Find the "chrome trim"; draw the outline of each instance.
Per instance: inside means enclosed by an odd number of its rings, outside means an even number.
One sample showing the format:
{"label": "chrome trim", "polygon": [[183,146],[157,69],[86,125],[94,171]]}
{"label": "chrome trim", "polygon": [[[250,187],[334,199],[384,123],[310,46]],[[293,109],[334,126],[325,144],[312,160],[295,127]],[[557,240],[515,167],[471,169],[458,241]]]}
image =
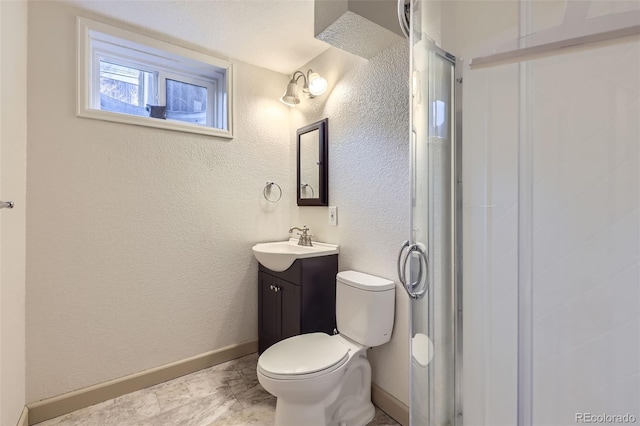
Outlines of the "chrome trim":
{"label": "chrome trim", "polygon": [[[533,145],[533,134],[534,110],[529,103],[533,97],[534,89],[533,64],[529,61],[519,63],[518,146],[518,160],[517,164],[518,176],[517,209],[518,214],[517,231],[517,394],[517,426],[533,426],[533,361],[533,342],[534,338],[533,319],[533,196],[534,190]],[[519,26],[520,30],[519,47],[525,48],[529,45],[526,36],[533,29],[532,6],[529,2],[521,2],[520,8]]]}
{"label": "chrome trim", "polygon": [[437,55],[451,63],[451,64],[455,66],[457,62],[457,60],[456,56],[455,56],[436,45],[435,41],[428,39],[428,49],[434,51]]}
{"label": "chrome trim", "polygon": [[402,245],[397,258],[397,271],[399,279],[404,288],[406,279],[405,274],[403,267],[401,267],[401,262],[402,264],[406,263],[402,261],[402,256],[406,248],[409,247],[410,243],[407,239]]}
{"label": "chrome trim", "polygon": [[[410,197],[408,205],[409,209],[409,222],[410,226],[409,233],[409,239],[413,242],[415,233],[413,227],[414,222],[415,184],[415,177],[414,175],[416,167],[415,163],[416,159],[414,132],[414,109],[413,105],[414,101],[413,86],[414,56],[415,47],[411,22],[413,18],[414,8],[411,4],[409,10],[409,28],[408,35],[410,52],[409,57],[409,67],[407,75],[409,86],[408,94],[409,114],[409,127],[408,132],[409,152],[409,163]],[[412,366],[413,358],[412,354],[413,334],[414,330],[413,319],[413,305],[410,300],[407,316],[409,332],[407,360],[407,370],[409,377],[409,426],[413,425],[414,421],[412,397],[415,379],[412,373]]]}
{"label": "chrome trim", "polygon": [[309,228],[305,225],[303,225],[303,228],[295,227],[290,228],[289,233],[291,234],[295,230],[302,231],[302,234],[296,234],[300,236],[298,243],[298,245],[303,246],[313,246],[311,239],[312,235],[314,234],[308,234]]}
{"label": "chrome trim", "polygon": [[[306,183],[303,183],[300,185],[301,189],[305,189],[307,188],[311,190],[311,194],[312,193],[310,198],[315,198],[315,192],[312,186]],[[319,163],[321,162],[317,162],[317,165],[321,164]]]}
{"label": "chrome trim", "polygon": [[453,420],[455,426],[460,426],[464,425],[462,392],[463,362],[463,207],[463,164],[462,160],[463,144],[462,98],[463,88],[463,76],[464,68],[462,59],[457,58],[454,67],[454,80],[453,84],[455,112],[453,129],[454,133],[452,187],[454,192],[452,196],[453,207],[452,212],[453,226],[454,274],[454,300],[456,313],[454,317],[454,409],[455,416]]}
{"label": "chrome trim", "polygon": [[[404,286],[407,293],[412,299],[417,300],[422,299],[427,293],[429,285],[429,267],[427,255],[425,251],[419,243],[409,245],[407,252],[407,254],[403,263],[403,270],[406,270],[407,261],[411,258],[412,253],[417,252],[419,255],[419,265],[418,276],[415,281],[409,283],[405,283]],[[424,273],[423,272],[422,263],[424,262],[425,266]],[[424,285],[420,285],[424,281]],[[423,280],[423,275],[425,279]]]}
{"label": "chrome trim", "polygon": [[[550,41],[539,44],[502,51],[484,56],[473,58],[469,63],[470,69],[477,69],[527,61],[543,55],[548,55],[559,54],[561,49],[597,43],[632,36],[636,36],[640,34],[640,25],[636,24],[632,24],[621,28],[614,28],[600,32],[589,34],[585,34],[581,31],[574,31],[573,35],[568,35],[560,40]],[[585,26],[583,30],[594,24],[594,20],[598,19],[600,22],[600,29],[609,17],[602,16],[604,17],[588,19],[584,24]],[[560,34],[557,27],[546,30],[547,34],[555,33]],[[629,15],[629,24],[633,19],[638,20],[630,14],[633,13],[637,16],[637,12],[631,12],[627,12]]]}
{"label": "chrome trim", "polygon": [[[278,202],[281,199],[282,195],[282,188],[276,183],[271,181],[267,181],[263,190],[263,195],[265,199],[269,202],[274,203]],[[277,187],[279,191],[279,196],[275,199],[271,199],[270,200],[268,192],[269,194],[273,185]]]}

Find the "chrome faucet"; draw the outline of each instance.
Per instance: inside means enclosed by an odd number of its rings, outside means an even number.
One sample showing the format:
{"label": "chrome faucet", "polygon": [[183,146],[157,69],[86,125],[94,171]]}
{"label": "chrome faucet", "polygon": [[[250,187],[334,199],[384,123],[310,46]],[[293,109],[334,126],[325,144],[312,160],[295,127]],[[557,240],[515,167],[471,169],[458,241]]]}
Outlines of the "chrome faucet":
{"label": "chrome faucet", "polygon": [[302,234],[299,233],[300,237],[298,243],[298,245],[305,246],[312,246],[311,238],[312,234],[308,234],[309,228],[305,225],[303,225],[303,228],[296,227],[292,227],[289,231],[290,235],[295,230],[302,231]]}

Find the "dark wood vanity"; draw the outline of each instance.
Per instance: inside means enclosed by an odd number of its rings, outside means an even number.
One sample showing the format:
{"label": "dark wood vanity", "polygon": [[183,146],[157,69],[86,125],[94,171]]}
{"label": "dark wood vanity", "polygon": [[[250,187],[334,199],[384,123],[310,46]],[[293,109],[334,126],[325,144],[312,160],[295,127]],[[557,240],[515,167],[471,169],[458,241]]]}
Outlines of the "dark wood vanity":
{"label": "dark wood vanity", "polygon": [[332,335],[336,327],[335,308],[336,286],[336,277],[338,270],[338,254],[332,255],[298,259],[286,270],[282,272],[275,272],[259,264],[258,279],[259,314],[259,349],[260,353],[279,341],[295,335],[313,332],[324,332]]}

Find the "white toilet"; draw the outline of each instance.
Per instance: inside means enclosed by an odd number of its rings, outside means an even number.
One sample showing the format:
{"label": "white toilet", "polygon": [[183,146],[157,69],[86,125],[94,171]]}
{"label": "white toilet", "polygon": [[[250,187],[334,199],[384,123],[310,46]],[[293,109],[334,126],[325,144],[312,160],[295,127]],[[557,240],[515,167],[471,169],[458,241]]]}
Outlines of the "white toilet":
{"label": "white toilet", "polygon": [[390,340],[393,325],[394,313],[395,285],[393,281],[354,271],[345,271],[337,274],[336,302],[336,317],[339,334],[331,336],[324,333],[313,333],[296,336],[283,340],[268,348],[258,359],[257,376],[262,386],[277,398],[275,426],[364,426],[373,419],[375,410],[370,398],[371,368],[366,355],[367,348],[384,344]]}

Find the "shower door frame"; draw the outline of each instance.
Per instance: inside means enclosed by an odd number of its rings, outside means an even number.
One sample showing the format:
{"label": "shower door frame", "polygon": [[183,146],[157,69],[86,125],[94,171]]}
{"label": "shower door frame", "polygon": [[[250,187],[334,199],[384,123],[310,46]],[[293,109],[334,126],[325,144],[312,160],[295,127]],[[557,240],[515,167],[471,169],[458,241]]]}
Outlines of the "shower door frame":
{"label": "shower door frame", "polygon": [[[451,186],[451,218],[452,229],[450,238],[452,263],[451,267],[453,307],[452,329],[453,351],[454,360],[453,365],[453,411],[452,426],[463,426],[462,375],[463,349],[463,283],[462,244],[463,232],[462,219],[463,207],[462,114],[462,104],[463,60],[447,52],[430,40],[428,44],[430,49],[453,66],[452,96],[453,104],[450,129],[453,134],[451,140],[451,170],[449,178]],[[401,250],[401,255],[407,243],[414,244],[413,237],[414,215],[413,209],[416,171],[415,157],[413,115],[413,99],[410,95],[410,112],[411,116],[410,135],[411,152],[410,171],[412,192],[410,210],[411,238]],[[433,417],[432,392],[432,376],[430,372],[428,385],[429,423]],[[429,319],[428,329],[432,338],[433,324],[432,313],[428,313]],[[413,75],[413,52],[414,46],[410,38],[411,60],[411,75]],[[411,328],[410,339],[413,334],[412,318],[413,308],[411,303],[409,323]],[[432,298],[432,292],[430,287],[427,292],[427,297]],[[407,291],[413,284],[403,283]],[[410,294],[412,300],[416,299]]]}
{"label": "shower door frame", "polygon": [[462,154],[463,150],[463,113],[462,109],[463,101],[463,59],[455,57],[453,86],[454,112],[452,129],[454,133],[453,143],[452,174],[453,181],[452,190],[453,240],[453,266],[454,270],[453,277],[455,310],[454,321],[454,416],[453,426],[463,426],[463,402],[462,398],[463,384],[462,378],[463,372],[463,158]]}

